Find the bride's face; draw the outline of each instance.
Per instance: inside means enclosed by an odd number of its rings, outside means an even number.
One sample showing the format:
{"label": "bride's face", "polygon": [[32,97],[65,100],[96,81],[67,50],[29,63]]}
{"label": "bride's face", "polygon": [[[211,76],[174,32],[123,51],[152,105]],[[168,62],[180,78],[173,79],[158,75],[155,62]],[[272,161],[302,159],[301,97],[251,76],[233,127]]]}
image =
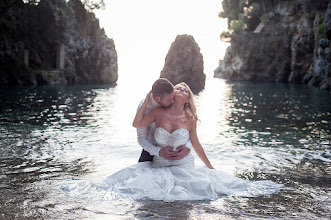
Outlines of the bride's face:
{"label": "bride's face", "polygon": [[181,97],[186,101],[189,99],[189,92],[188,87],[187,89],[184,85],[178,84],[175,87],[175,100],[178,96],[178,98]]}

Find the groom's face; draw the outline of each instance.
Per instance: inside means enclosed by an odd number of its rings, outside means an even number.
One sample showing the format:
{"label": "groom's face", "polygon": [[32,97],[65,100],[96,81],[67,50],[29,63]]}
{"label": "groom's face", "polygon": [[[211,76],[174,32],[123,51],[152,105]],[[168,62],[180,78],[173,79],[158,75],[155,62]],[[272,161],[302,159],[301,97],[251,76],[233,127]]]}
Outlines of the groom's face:
{"label": "groom's face", "polygon": [[156,97],[156,101],[162,106],[165,107],[169,107],[174,103],[175,91],[172,92],[168,94],[166,92],[163,97],[164,98]]}

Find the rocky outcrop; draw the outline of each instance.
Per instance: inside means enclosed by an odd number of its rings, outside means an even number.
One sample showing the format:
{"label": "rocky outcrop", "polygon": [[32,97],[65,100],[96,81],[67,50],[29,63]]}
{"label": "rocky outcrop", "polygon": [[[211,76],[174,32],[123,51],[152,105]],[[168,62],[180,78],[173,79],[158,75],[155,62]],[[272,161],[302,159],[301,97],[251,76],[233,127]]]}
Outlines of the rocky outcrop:
{"label": "rocky outcrop", "polygon": [[165,64],[160,76],[161,77],[169,79],[173,84],[184,82],[189,85],[192,91],[196,93],[200,91],[204,88],[205,84],[205,78],[203,62],[203,58],[198,45],[195,41],[193,37],[189,35],[178,35],[175,40],[172,44],[167,55],[165,60]]}
{"label": "rocky outcrop", "polygon": [[[273,43],[266,41],[267,36],[260,36],[253,33],[245,33],[245,34],[232,37],[232,45],[227,50],[223,61],[220,62],[220,66],[215,71],[215,76],[233,80],[244,81],[286,81],[289,74],[290,65],[289,58],[291,57],[289,48],[291,43],[286,37],[281,36],[273,37]],[[250,39],[254,38],[257,40],[248,42],[244,39]]]}
{"label": "rocky outcrop", "polygon": [[331,90],[330,44],[331,40],[330,31],[331,2],[330,1],[327,8],[327,2],[317,2],[313,3],[312,0],[304,1],[281,1],[269,12],[267,20],[254,31],[242,31],[231,36],[231,45],[227,50],[224,59],[220,61],[220,65],[215,71],[215,77],[219,77],[231,80],[256,81],[268,81],[298,83],[305,83],[311,85],[318,86],[323,89]]}
{"label": "rocky outcrop", "polygon": [[0,37],[0,84],[21,85],[62,84],[106,84],[115,85],[118,77],[117,56],[113,40],[108,38],[103,29],[100,29],[99,22],[93,13],[87,12],[82,4],[79,0],[43,0],[37,5],[24,4],[23,2],[17,4],[0,17],[0,26],[1,30]]}

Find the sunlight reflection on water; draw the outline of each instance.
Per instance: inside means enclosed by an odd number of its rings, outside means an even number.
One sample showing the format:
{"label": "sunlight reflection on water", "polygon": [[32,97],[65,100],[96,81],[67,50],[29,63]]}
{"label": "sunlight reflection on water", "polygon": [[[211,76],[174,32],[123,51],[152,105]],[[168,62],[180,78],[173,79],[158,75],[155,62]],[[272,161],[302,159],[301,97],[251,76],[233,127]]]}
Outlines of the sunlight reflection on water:
{"label": "sunlight reflection on water", "polygon": [[[2,102],[0,118],[1,173],[0,177],[2,196],[10,202],[0,203],[0,210],[3,216],[10,218],[15,212],[20,217],[63,218],[102,218],[102,216],[127,219],[132,217],[144,219],[153,218],[214,218],[221,216],[225,218],[261,218],[266,217],[325,218],[330,209],[330,167],[331,161],[330,146],[330,103],[329,94],[304,86],[293,86],[278,84],[229,83],[220,79],[207,78],[206,89],[195,96],[198,111],[201,121],[198,125],[199,138],[213,164],[216,168],[246,179],[270,179],[286,185],[280,194],[258,198],[221,198],[213,201],[193,202],[176,202],[172,203],[124,200],[91,204],[87,201],[68,197],[58,191],[57,187],[72,179],[79,181],[95,183],[102,181],[105,177],[121,169],[137,162],[141,150],[136,140],[136,131],[130,126],[138,104],[148,91],[154,79],[150,79],[139,85],[134,82],[121,82],[114,88],[103,86],[47,87],[29,88],[14,88],[3,91],[0,96]],[[203,165],[200,160],[196,159],[197,165]],[[288,204],[289,200],[295,203]],[[92,192],[89,196],[95,196]]]}

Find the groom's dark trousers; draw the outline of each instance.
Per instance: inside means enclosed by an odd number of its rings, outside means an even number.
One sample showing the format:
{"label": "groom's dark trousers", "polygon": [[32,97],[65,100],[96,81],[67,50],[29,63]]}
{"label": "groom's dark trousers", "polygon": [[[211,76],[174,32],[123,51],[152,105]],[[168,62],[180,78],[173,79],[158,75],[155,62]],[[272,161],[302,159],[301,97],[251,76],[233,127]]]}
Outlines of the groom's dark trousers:
{"label": "groom's dark trousers", "polygon": [[140,155],[139,162],[152,161],[153,160],[153,156],[148,153],[147,151],[143,150],[142,149],[141,157]]}

